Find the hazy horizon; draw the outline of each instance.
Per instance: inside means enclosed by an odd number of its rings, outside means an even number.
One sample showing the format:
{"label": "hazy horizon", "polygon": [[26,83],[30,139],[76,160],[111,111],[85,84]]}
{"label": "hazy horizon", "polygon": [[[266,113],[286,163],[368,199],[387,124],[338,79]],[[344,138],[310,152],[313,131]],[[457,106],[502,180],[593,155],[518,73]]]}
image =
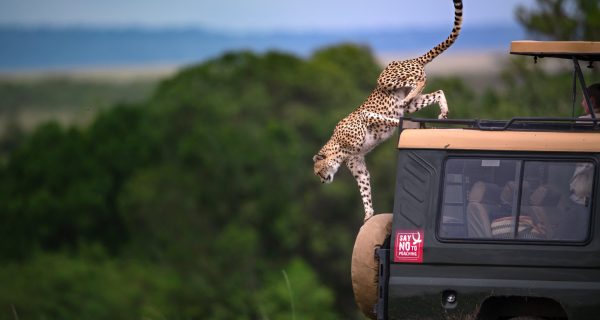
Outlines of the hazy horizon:
{"label": "hazy horizon", "polygon": [[[394,0],[353,1],[331,0],[324,2],[316,0],[291,1],[267,0],[225,0],[217,1],[174,0],[167,2],[159,0],[133,0],[124,2],[115,0],[95,1],[63,0],[0,0],[0,41],[4,44],[0,55],[0,70],[14,70],[48,68],[65,68],[112,65],[131,65],[182,64],[199,62],[231,50],[252,50],[258,52],[278,50],[305,56],[321,47],[344,42],[350,42],[370,46],[376,55],[385,52],[414,53],[429,49],[445,39],[453,26],[453,5],[451,0],[424,0],[417,3]],[[505,48],[510,40],[521,38],[526,32],[515,22],[514,11],[517,5],[530,6],[535,0],[510,0],[491,3],[478,0],[464,0],[464,22],[461,36],[449,52]]]}
{"label": "hazy horizon", "polygon": [[[235,0],[208,1],[176,0],[167,2],[159,0],[135,0],[124,2],[115,0],[95,1],[60,0],[49,1],[41,0],[0,0],[0,25],[5,26],[34,27],[84,27],[103,28],[128,27],[157,29],[164,28],[199,28],[237,33],[282,31],[289,32],[339,32],[359,30],[399,30],[403,28],[422,28],[451,26],[453,13],[452,1],[428,0],[408,4],[398,0],[349,1],[331,0],[324,2],[316,0],[290,1],[284,2],[277,0],[255,0],[251,1]],[[505,25],[517,25],[514,15],[514,11],[517,5],[530,6],[535,0],[510,0],[491,3],[475,0],[464,0],[464,26]]]}
{"label": "hazy horizon", "polygon": [[[311,33],[307,32],[301,33],[286,32],[233,34],[216,33],[199,29],[158,29],[154,30],[136,29],[98,29],[88,28],[32,29],[0,29],[0,41],[5,45],[0,52],[0,71],[15,71],[24,70],[90,68],[108,66],[132,66],[181,65],[201,62],[229,51],[249,50],[259,53],[273,50],[287,52],[303,57],[307,57],[320,48],[341,43],[353,43],[370,47],[374,54],[380,57],[387,52],[396,55],[411,55],[417,53],[424,53],[445,39],[450,31],[445,27],[384,32],[374,31]],[[448,50],[449,52],[498,51],[508,47],[510,40],[522,39],[523,30],[516,27],[471,27],[464,29],[457,43]]]}

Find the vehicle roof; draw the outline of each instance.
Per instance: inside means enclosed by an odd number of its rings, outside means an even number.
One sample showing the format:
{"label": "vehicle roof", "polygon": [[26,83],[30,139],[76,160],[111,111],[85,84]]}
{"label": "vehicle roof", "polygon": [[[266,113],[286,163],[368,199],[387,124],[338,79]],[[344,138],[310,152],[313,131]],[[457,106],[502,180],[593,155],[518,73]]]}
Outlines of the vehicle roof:
{"label": "vehicle roof", "polygon": [[513,131],[488,131],[472,129],[404,129],[401,133],[398,146],[401,149],[432,149],[465,150],[510,151],[556,152],[600,152],[600,132],[567,132]]}
{"label": "vehicle roof", "polygon": [[512,41],[510,51],[511,54],[523,55],[539,57],[549,57],[569,59],[575,57],[579,60],[590,61],[600,61],[600,42],[586,41]]}

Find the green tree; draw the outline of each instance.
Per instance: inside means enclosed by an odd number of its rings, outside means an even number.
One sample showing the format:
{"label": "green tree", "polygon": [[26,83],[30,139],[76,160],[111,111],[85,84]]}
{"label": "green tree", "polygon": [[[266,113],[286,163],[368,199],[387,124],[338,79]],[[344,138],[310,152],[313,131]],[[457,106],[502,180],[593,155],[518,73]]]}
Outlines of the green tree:
{"label": "green tree", "polygon": [[537,6],[531,9],[524,6],[517,7],[516,14],[518,21],[531,33],[546,39],[557,40],[575,40],[600,41],[600,3],[596,0],[536,0]]}
{"label": "green tree", "polygon": [[288,265],[284,266],[280,273],[274,272],[267,274],[264,287],[258,293],[256,298],[261,319],[321,319],[325,320],[332,319],[340,319],[331,311],[334,300],[334,294],[327,288],[322,286],[319,282],[316,275],[308,265],[300,259],[293,259]]}
{"label": "green tree", "polygon": [[177,292],[183,279],[169,270],[155,266],[129,261],[120,261],[107,257],[106,253],[98,246],[81,247],[79,255],[75,256],[63,253],[51,253],[36,254],[27,262],[20,264],[8,264],[0,265],[0,319],[156,319],[164,319],[176,314],[176,310],[171,303],[170,297]]}
{"label": "green tree", "polygon": [[[347,276],[354,232],[359,228],[360,216],[362,209],[353,178],[347,174],[340,174],[340,182],[323,190],[313,174],[311,157],[326,139],[339,118],[356,107],[369,92],[361,87],[364,72],[376,75],[380,68],[366,48],[345,45],[340,47],[325,48],[306,61],[284,54],[273,52],[260,56],[248,52],[230,53],[201,65],[192,67],[160,85],[153,99],[150,114],[155,129],[162,136],[166,161],[182,168],[186,174],[196,179],[195,187],[187,190],[196,202],[194,206],[206,225],[214,228],[204,233],[207,238],[218,237],[230,221],[259,230],[255,248],[261,265],[280,266],[286,263],[288,256],[301,254],[318,272],[327,285],[335,288],[338,307],[348,313],[353,312],[351,288]],[[363,62],[358,68],[350,69],[348,56]],[[244,273],[258,279],[262,268]],[[223,263],[220,268],[230,270],[231,264]],[[245,264],[238,260],[238,268]]]}
{"label": "green tree", "polygon": [[0,196],[1,228],[5,228],[0,246],[0,256],[7,258],[25,258],[37,249],[48,250],[58,250],[77,247],[81,242],[99,242],[112,252],[118,251],[126,237],[117,207],[117,198],[123,184],[134,171],[144,166],[151,157],[152,130],[142,130],[141,108],[120,106],[100,115],[91,127],[86,130],[73,128],[65,129],[55,122],[42,125],[24,139],[22,145],[15,149],[1,172],[2,179]]}

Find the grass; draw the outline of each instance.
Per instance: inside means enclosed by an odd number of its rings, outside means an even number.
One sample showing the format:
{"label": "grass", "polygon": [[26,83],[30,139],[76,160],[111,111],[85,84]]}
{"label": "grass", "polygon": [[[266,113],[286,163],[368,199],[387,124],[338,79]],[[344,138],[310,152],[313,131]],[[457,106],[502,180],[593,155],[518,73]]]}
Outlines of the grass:
{"label": "grass", "polygon": [[66,125],[84,125],[90,122],[99,111],[121,103],[134,103],[142,101],[149,97],[160,80],[158,77],[152,78],[111,79],[107,77],[103,78],[80,78],[63,75],[31,77],[22,78],[14,77],[0,77],[0,136],[5,130],[8,122],[12,122],[27,131],[46,121],[57,121]]}
{"label": "grass", "polygon": [[290,282],[287,274],[285,270],[282,270],[282,273],[284,277],[288,291],[290,298],[291,310],[292,316],[292,320],[296,320],[296,317],[294,299],[293,294]]}

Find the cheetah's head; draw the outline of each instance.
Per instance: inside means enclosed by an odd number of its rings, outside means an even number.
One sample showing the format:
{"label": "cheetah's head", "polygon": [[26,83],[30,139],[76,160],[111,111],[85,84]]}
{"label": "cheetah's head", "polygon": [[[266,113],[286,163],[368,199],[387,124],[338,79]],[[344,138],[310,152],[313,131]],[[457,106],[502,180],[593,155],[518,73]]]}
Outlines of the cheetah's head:
{"label": "cheetah's head", "polygon": [[340,164],[333,156],[329,156],[324,154],[318,154],[313,156],[314,168],[314,173],[320,178],[322,183],[331,183],[333,180],[335,174],[339,168]]}

